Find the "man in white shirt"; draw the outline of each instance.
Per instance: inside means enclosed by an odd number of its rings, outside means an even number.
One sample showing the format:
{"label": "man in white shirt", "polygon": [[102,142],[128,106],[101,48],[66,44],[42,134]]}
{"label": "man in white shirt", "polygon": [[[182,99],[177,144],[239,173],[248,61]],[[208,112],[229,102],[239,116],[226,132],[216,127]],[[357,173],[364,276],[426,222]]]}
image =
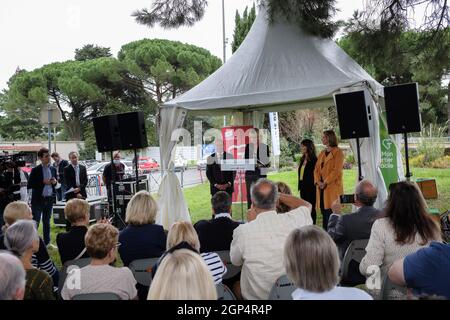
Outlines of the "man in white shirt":
{"label": "man in white shirt", "polygon": [[[254,300],[268,300],[269,293],[277,278],[286,273],[283,263],[283,252],[285,241],[292,230],[307,225],[312,225],[311,210],[311,204],[299,198],[289,195],[278,193],[276,185],[268,179],[260,179],[251,187],[252,206],[248,213],[248,223],[241,225],[234,230],[230,252],[231,262],[238,266],[242,265],[241,278],[241,290],[243,298]],[[276,208],[278,201],[290,207],[291,211],[277,215]]]}

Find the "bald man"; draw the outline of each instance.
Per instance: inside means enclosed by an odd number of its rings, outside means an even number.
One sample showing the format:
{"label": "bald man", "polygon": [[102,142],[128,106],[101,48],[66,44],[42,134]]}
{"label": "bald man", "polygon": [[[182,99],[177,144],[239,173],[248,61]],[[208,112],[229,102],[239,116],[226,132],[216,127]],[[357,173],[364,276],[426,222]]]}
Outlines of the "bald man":
{"label": "bald man", "polygon": [[[369,239],[373,223],[377,219],[381,212],[373,206],[377,198],[378,190],[369,180],[362,180],[357,185],[355,191],[355,201],[354,205],[359,208],[355,213],[341,215],[342,206],[339,201],[339,198],[333,203],[331,208],[333,212],[328,223],[328,232],[338,246],[340,257],[342,260],[349,245],[353,240],[364,239]],[[352,286],[365,282],[366,278],[359,273],[359,267],[354,260],[355,264],[350,266],[349,279],[342,279],[341,284]]]}

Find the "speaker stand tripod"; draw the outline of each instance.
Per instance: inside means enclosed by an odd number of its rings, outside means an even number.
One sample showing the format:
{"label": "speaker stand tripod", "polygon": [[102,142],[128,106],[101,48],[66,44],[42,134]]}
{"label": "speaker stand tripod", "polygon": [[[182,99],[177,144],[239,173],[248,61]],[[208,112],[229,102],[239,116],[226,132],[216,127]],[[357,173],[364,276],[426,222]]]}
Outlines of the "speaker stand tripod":
{"label": "speaker stand tripod", "polygon": [[406,173],[405,178],[406,176],[407,181],[410,181],[410,179],[412,175],[411,171],[410,173],[409,160],[408,143],[408,139],[407,134],[405,131],[403,134],[404,139],[405,155]]}
{"label": "speaker stand tripod", "polygon": [[362,175],[361,157],[360,152],[360,141],[358,136],[356,139],[356,142],[357,155],[358,171],[358,181],[361,181],[365,178]]}

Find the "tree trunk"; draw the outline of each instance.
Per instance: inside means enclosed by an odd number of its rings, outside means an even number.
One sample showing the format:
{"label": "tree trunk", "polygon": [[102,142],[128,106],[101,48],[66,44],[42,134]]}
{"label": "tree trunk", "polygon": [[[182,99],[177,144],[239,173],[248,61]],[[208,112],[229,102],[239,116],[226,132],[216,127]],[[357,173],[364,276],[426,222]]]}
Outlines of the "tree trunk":
{"label": "tree trunk", "polygon": [[82,135],[82,130],[80,122],[80,119],[77,117],[72,117],[74,118],[68,120],[64,122],[68,133],[68,136],[69,140],[74,141],[81,141]]}
{"label": "tree trunk", "polygon": [[448,94],[447,92],[448,102],[447,108],[448,114],[448,120],[447,125],[448,123],[448,130],[447,135],[450,139],[450,82],[449,80],[448,87]]}

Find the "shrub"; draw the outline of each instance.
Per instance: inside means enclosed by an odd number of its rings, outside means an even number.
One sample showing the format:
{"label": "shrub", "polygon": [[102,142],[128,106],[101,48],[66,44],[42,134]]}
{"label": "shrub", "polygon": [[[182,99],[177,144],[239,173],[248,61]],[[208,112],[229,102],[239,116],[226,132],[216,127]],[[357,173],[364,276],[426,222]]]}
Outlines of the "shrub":
{"label": "shrub", "polygon": [[350,153],[346,156],[345,161],[345,162],[351,165],[357,164],[356,163],[356,161],[354,156],[353,153]]}
{"label": "shrub", "polygon": [[300,153],[296,153],[295,155],[294,153],[294,162],[298,164],[300,161],[301,155]]}
{"label": "shrub", "polygon": [[446,155],[448,156],[444,156],[437,159],[432,162],[431,162],[430,166],[433,168],[444,169],[450,169],[450,156]]}
{"label": "shrub", "polygon": [[424,161],[425,159],[425,155],[421,154],[419,155],[418,155],[409,159],[410,166],[415,167],[424,167],[425,165]]}

